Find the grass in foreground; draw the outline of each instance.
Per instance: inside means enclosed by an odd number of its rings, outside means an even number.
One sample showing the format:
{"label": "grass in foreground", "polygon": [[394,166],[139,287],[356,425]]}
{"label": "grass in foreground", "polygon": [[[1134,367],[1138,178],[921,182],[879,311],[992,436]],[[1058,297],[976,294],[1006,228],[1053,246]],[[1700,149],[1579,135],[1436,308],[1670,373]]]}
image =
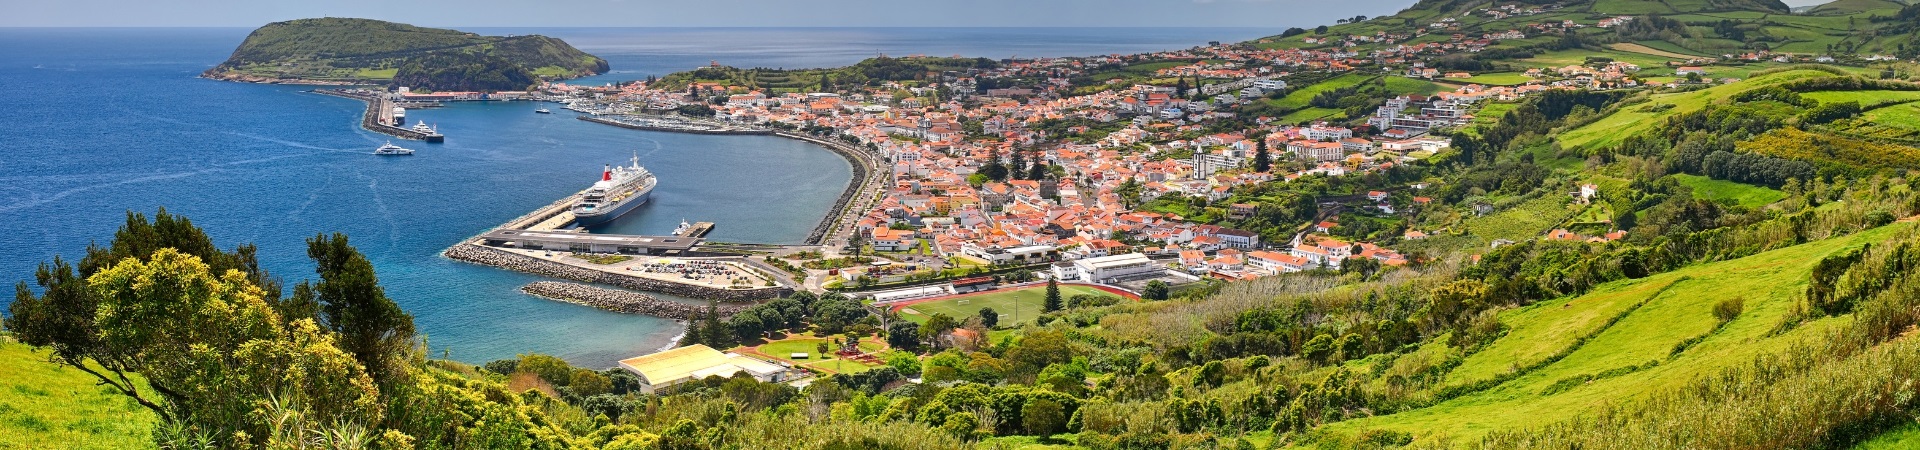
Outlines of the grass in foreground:
{"label": "grass in foreground", "polygon": [[1920,448],[1920,422],[1916,422],[1883,434],[1869,441],[1854,447],[1855,450],[1888,450]]}
{"label": "grass in foreground", "polygon": [[27,448],[121,449],[126,448],[152,448],[151,433],[155,420],[150,412],[122,396],[95,385],[92,377],[78,370],[48,363],[45,351],[32,351],[29,346],[0,339],[0,449]]}

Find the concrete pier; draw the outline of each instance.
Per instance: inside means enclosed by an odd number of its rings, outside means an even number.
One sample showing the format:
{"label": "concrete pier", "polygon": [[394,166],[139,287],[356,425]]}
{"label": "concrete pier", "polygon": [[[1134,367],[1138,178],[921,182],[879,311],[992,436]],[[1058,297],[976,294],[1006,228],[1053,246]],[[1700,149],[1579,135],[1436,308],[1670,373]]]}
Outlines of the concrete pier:
{"label": "concrete pier", "polygon": [[[678,236],[619,235],[586,233],[582,230],[562,230],[573,221],[569,208],[582,194],[573,194],[532,211],[483,234],[469,238],[443,252],[443,256],[457,260],[561,279],[697,298],[725,301],[748,301],[783,297],[794,292],[787,280],[737,256],[701,257],[709,252],[694,252],[714,225],[706,222],[693,225]],[[631,259],[614,262],[595,262],[572,256],[576,254],[621,255]],[[557,298],[551,289],[537,294]]]}
{"label": "concrete pier", "polygon": [[397,126],[393,115],[394,103],[383,96],[365,93],[356,90],[338,89],[317,89],[310,92],[339,97],[350,98],[366,102],[367,108],[363,116],[362,125],[365,129],[403,139],[424,141],[431,143],[444,142],[444,136],[436,133],[431,134]]}
{"label": "concrete pier", "polygon": [[684,237],[703,238],[712,231],[715,226],[713,222],[696,222],[691,224],[688,228],[675,234]]}

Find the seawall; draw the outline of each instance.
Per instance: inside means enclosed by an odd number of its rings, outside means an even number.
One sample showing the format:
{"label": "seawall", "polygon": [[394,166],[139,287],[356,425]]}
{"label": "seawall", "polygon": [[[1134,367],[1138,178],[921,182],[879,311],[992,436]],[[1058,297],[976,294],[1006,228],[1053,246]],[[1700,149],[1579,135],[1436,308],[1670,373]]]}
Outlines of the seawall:
{"label": "seawall", "polygon": [[871,193],[872,178],[877,170],[875,156],[844,142],[820,138],[803,134],[780,131],[773,134],[777,136],[809,142],[822,146],[848,160],[852,168],[853,176],[848,186],[836,200],[833,206],[821,221],[809,234],[803,243],[810,244],[822,244],[830,233],[855,213],[849,209],[863,193]]}
{"label": "seawall", "polygon": [[685,297],[732,302],[743,302],[784,297],[794,292],[787,287],[758,287],[750,289],[720,289],[624,275],[616,273],[583,268],[521,255],[468,242],[462,242],[443,251],[443,255],[451,259],[537,275],[580,282],[602,284],[628,289],[656,292]]}
{"label": "seawall", "polygon": [[[640,293],[567,282],[540,281],[521,286],[522,291],[539,297],[596,308],[613,312],[632,314],[640,314],[679,320],[694,320],[708,310],[705,306],[662,300]],[[714,305],[714,310],[723,317],[729,317],[747,307],[739,304]]]}

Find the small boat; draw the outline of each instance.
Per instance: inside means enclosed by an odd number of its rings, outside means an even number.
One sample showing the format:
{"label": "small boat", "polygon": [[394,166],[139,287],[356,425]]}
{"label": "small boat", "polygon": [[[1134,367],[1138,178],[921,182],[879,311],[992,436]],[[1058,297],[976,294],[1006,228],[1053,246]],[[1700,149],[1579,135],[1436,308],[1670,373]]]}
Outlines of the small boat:
{"label": "small boat", "polygon": [[389,156],[408,156],[413,155],[414,151],[394,145],[390,141],[379,147],[373,153],[374,155]]}
{"label": "small boat", "polygon": [[551,114],[551,111],[545,108],[539,108],[534,111],[535,113],[540,114]]}

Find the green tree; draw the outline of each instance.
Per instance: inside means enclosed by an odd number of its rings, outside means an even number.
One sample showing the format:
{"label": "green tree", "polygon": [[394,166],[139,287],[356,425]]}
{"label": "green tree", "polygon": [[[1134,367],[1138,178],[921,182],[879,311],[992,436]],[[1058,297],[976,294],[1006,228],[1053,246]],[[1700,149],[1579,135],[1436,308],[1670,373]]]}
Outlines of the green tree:
{"label": "green tree", "polygon": [[970,412],[960,412],[946,416],[940,428],[940,429],[962,439],[971,440],[975,438],[977,434],[976,429],[980,427],[980,422],[975,414]]}
{"label": "green tree", "polygon": [[1029,399],[1021,409],[1021,424],[1028,434],[1040,436],[1048,436],[1063,431],[1067,421],[1066,408],[1060,402],[1042,397],[1034,397]]}
{"label": "green tree", "polygon": [[1011,349],[1006,352],[1006,359],[1017,365],[1016,369],[1023,373],[1035,373],[1052,364],[1068,362],[1072,358],[1073,350],[1069,339],[1061,332],[1049,329],[1045,329],[1025,336]]}
{"label": "green tree", "polygon": [[1255,152],[1252,161],[1254,172],[1268,172],[1271,168],[1271,158],[1267,149],[1266,140],[1263,138],[1255,138]]}
{"label": "green tree", "polygon": [[1142,290],[1141,297],[1148,300],[1167,300],[1170,296],[1168,284],[1160,280],[1153,280],[1148,282],[1144,289]]}
{"label": "green tree", "polygon": [[919,325],[907,320],[899,320],[889,324],[887,331],[887,342],[891,347],[911,350],[917,348],[920,342],[919,335]]}
{"label": "green tree", "polygon": [[978,173],[985,175],[988,180],[996,182],[1005,181],[1009,174],[1009,170],[1006,166],[1002,164],[998,157],[991,159],[979,168]]}
{"label": "green tree", "polygon": [[1046,288],[1043,306],[1043,311],[1048,312],[1053,312],[1061,309],[1063,302],[1056,279],[1049,278],[1047,283]]}
{"label": "green tree", "polygon": [[404,366],[412,352],[414,329],[413,318],[387,296],[379,285],[372,263],[350,245],[345,235],[337,233],[331,236],[318,235],[308,240],[308,255],[316,264],[316,273],[321,277],[318,283],[303,283],[294,290],[297,301],[305,302],[308,297],[319,306],[321,323],[340,337],[339,345],[361,362],[376,382],[383,386],[389,385],[405,375]]}
{"label": "green tree", "polygon": [[26,282],[17,283],[15,300],[10,306],[8,327],[21,342],[37,347],[49,348],[52,361],[94,376],[100,384],[127,396],[169,422],[178,419],[167,403],[169,398],[182,395],[190,387],[150,383],[146,386],[135,383],[131,375],[140,361],[135,349],[109,347],[100,341],[101,330],[97,323],[97,315],[101,301],[100,293],[87,284],[87,279],[115,264],[130,259],[145,260],[161,249],[170,249],[199,258],[211,273],[243,272],[252,285],[261,288],[263,300],[278,309],[279,284],[258,265],[253,245],[240,245],[230,252],[219,250],[208,236],[184,217],[170,215],[163,207],[150,222],[145,215],[129,212],[124,223],[107,247],[89,246],[84,257],[75,265],[57,256],[49,263],[42,263],[35,272],[34,281],[41,289],[41,295],[35,295]]}
{"label": "green tree", "polygon": [[520,360],[517,366],[517,371],[533,374],[557,386],[567,386],[571,384],[575,371],[569,364],[559,358],[548,355],[535,353],[520,355]]}
{"label": "green tree", "polygon": [[607,376],[592,370],[583,368],[574,370],[570,378],[569,390],[576,395],[583,397],[589,397],[607,393],[612,391],[612,382]]}
{"label": "green tree", "polygon": [[982,325],[988,328],[993,328],[997,326],[999,315],[995,310],[990,307],[984,307],[979,311],[979,315]]}
{"label": "green tree", "polygon": [[954,318],[943,313],[934,313],[928,320],[919,327],[919,333],[922,339],[930,341],[935,343],[935,347],[939,347],[939,336],[957,327],[959,324]]}
{"label": "green tree", "polygon": [[259,412],[264,404],[296,413],[313,423],[363,426],[379,422],[383,412],[378,389],[351,355],[334,346],[334,341],[309,318],[286,322],[263,300],[262,291],[237,270],[217,275],[199,258],[165,247],[154,252],[148,261],[128,258],[88,278],[87,285],[99,294],[97,355],[125,362],[118,367],[138,373],[167,400],[158,411],[163,420],[208,432],[207,436],[239,437],[239,447],[265,446],[276,433],[272,418]]}

